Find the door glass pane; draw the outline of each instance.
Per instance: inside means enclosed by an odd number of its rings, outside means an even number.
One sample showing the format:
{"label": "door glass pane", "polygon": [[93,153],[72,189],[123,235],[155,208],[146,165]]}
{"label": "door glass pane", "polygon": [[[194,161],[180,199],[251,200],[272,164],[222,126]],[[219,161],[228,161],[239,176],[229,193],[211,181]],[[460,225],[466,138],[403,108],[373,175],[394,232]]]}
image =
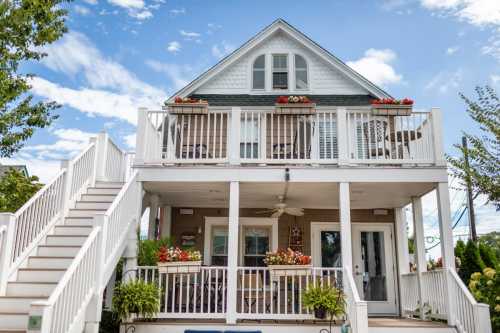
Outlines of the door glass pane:
{"label": "door glass pane", "polygon": [[264,261],[265,255],[269,250],[269,229],[265,228],[247,228],[245,231],[245,245],[244,262],[245,266],[265,266]]}
{"label": "door glass pane", "polygon": [[321,255],[322,267],[342,267],[341,256],[341,252],[340,231],[321,231]]}
{"label": "door glass pane", "polygon": [[386,271],[384,245],[384,233],[380,231],[373,232],[361,232],[361,251],[363,270],[363,293],[366,301],[387,301],[387,290]]}

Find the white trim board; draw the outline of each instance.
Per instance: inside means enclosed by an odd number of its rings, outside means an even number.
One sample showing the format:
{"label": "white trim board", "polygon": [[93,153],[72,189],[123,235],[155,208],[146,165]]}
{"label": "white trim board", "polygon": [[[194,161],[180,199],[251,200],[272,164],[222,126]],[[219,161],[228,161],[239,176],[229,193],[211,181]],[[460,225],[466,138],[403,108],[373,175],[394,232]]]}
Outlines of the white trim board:
{"label": "white trim board", "polygon": [[[204,248],[203,259],[204,265],[211,265],[211,254],[212,246],[211,237],[213,228],[219,226],[228,226],[229,221],[228,217],[213,217],[205,216],[204,235]],[[260,217],[239,217],[239,226],[243,227],[246,226],[266,226],[271,227],[271,242],[270,247],[272,251],[276,251],[278,247],[278,218]],[[242,238],[243,228],[239,228],[239,253],[238,257],[240,264],[242,260]]]}

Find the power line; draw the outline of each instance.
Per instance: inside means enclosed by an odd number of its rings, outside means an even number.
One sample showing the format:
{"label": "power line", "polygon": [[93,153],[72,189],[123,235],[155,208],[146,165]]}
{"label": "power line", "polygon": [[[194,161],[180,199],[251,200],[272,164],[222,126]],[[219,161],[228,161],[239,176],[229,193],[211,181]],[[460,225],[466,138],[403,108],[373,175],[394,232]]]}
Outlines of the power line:
{"label": "power line", "polygon": [[[467,209],[467,206],[465,206],[462,211],[458,219],[452,227],[452,230],[455,229],[460,221],[464,214]],[[428,251],[434,248],[439,245],[441,241],[438,241],[438,242],[430,247],[425,249],[427,251]]]}

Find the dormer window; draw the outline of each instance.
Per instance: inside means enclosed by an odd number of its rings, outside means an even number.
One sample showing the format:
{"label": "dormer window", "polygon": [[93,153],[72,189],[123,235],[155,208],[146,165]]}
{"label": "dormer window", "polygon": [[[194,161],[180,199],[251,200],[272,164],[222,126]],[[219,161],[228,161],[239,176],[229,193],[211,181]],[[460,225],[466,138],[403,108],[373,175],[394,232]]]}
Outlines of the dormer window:
{"label": "dormer window", "polygon": [[265,55],[259,55],[254,62],[253,67],[253,77],[252,88],[256,90],[264,90],[265,88]]}
{"label": "dormer window", "polygon": [[284,90],[288,89],[288,58],[286,54],[273,54],[272,79],[272,85],[273,89]]}
{"label": "dormer window", "polygon": [[295,85],[297,90],[301,90],[308,89],[308,76],[307,65],[306,61],[303,57],[299,55],[295,55]]}

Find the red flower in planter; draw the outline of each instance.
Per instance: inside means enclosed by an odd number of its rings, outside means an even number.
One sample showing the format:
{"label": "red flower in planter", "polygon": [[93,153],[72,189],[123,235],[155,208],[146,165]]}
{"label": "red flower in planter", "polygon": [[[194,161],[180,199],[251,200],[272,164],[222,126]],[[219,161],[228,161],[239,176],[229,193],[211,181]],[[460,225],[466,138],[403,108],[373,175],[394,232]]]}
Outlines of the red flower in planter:
{"label": "red flower in planter", "polygon": [[166,262],[170,261],[170,257],[166,247],[161,247],[157,253],[157,257],[159,262]]}
{"label": "red flower in planter", "polygon": [[383,98],[381,99],[375,99],[370,102],[373,105],[413,105],[414,101],[408,98],[404,98],[403,100],[398,100],[391,98]]}

